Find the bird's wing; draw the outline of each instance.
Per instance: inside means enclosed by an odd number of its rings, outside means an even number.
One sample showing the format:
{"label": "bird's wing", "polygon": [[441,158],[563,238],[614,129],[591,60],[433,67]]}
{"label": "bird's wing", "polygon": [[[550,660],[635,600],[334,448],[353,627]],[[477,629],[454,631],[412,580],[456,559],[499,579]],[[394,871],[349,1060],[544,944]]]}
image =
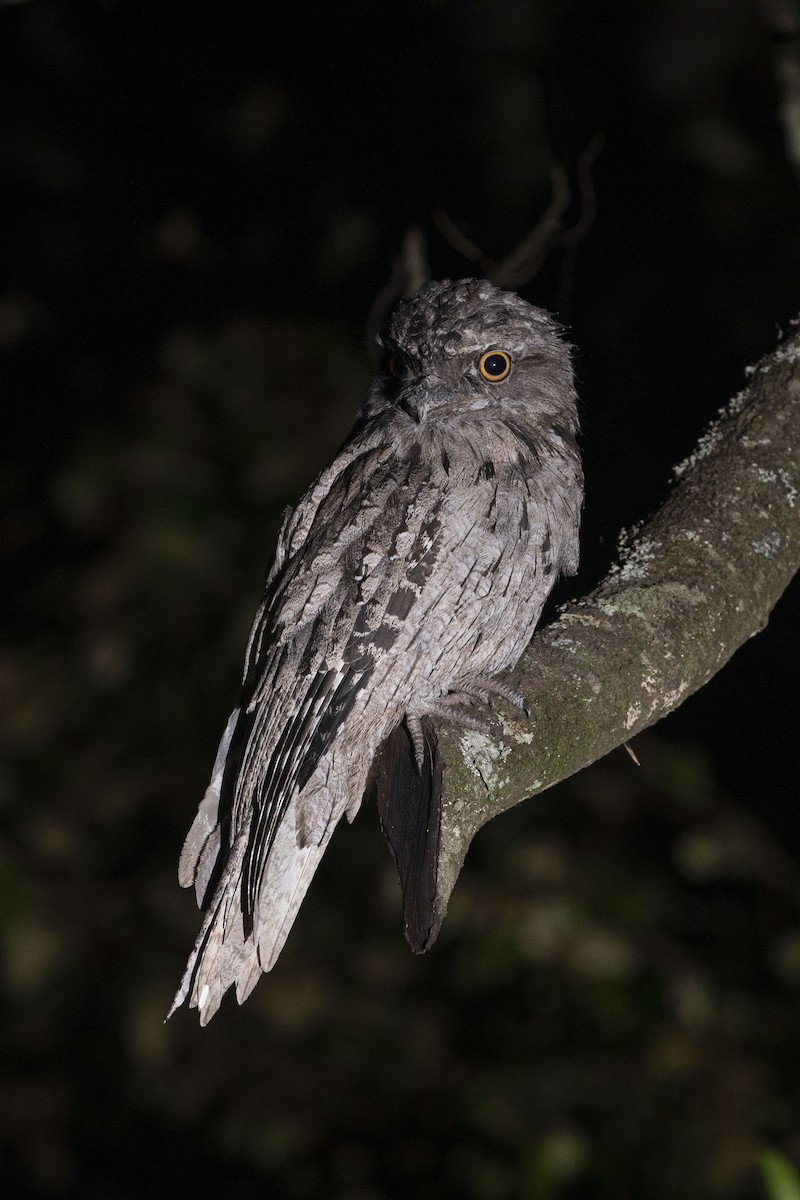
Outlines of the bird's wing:
{"label": "bird's wing", "polygon": [[343,811],[357,808],[365,781],[348,779],[349,788],[312,789],[311,799],[302,792],[348,718],[358,695],[370,679],[377,657],[390,650],[411,602],[432,570],[441,496],[428,467],[416,459],[399,469],[396,459],[369,442],[360,454],[345,453],[326,473],[325,490],[316,485],[284,524],[276,559],[249,642],[242,702],[229,721],[219,749],[210,784],[184,846],[179,873],[181,884],[194,887],[207,912],[173,1009],[189,995],[206,1023],[226,988],[235,982],[240,1001],[275,959],[331,834]]}

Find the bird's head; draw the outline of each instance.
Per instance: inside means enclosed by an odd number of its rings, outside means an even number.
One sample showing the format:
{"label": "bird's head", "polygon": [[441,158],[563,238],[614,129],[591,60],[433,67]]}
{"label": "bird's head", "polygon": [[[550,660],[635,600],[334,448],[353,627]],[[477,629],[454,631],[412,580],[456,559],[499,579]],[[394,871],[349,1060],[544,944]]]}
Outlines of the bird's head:
{"label": "bird's head", "polygon": [[569,348],[560,335],[560,328],[548,313],[485,281],[470,279],[456,282],[442,281],[428,283],[410,300],[397,305],[381,344],[383,372],[376,385],[383,404],[393,404],[415,423],[455,420],[499,406],[521,411],[521,416],[561,417],[574,427],[574,391]]}

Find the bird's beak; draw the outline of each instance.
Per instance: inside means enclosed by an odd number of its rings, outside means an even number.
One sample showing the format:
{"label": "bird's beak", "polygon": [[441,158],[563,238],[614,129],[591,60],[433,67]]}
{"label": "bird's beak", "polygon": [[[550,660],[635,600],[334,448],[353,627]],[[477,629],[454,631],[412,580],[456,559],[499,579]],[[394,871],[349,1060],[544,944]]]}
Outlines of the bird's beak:
{"label": "bird's beak", "polygon": [[427,400],[423,389],[419,387],[403,391],[398,398],[398,406],[417,423],[421,423],[424,419],[427,409]]}
{"label": "bird's beak", "polygon": [[402,389],[398,396],[396,403],[413,420],[417,423],[423,422],[431,408],[451,398],[451,390],[443,384],[434,382],[429,379],[424,379],[413,383]]}

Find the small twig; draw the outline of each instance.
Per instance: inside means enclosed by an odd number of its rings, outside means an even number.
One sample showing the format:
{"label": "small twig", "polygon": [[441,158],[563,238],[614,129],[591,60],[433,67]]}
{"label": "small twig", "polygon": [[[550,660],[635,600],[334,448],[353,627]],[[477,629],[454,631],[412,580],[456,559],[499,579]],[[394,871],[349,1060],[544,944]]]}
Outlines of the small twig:
{"label": "small twig", "polygon": [[625,741],[623,744],[624,748],[632,760],[637,766],[642,766],[639,759],[629,742]]}
{"label": "small twig", "polygon": [[783,129],[787,156],[795,172],[800,176],[800,8],[796,0],[763,0],[765,22],[775,41],[774,58],[774,69],[779,95],[778,117]]}
{"label": "small twig", "polygon": [[446,211],[439,208],[432,217],[439,231],[453,249],[479,268],[483,275],[498,286],[516,289],[531,281],[539,271],[547,255],[553,247],[574,245],[585,236],[594,223],[596,212],[596,199],[591,167],[602,149],[604,141],[601,135],[596,135],[578,157],[576,173],[581,214],[569,229],[563,229],[564,218],[573,197],[566,168],[561,164],[556,164],[551,173],[551,199],[534,228],[524,236],[504,259],[497,261],[463,234]]}
{"label": "small twig", "polygon": [[551,172],[551,183],[552,193],[550,202],[532,231],[522,239],[506,258],[501,261],[491,280],[499,286],[510,288],[516,288],[528,282],[537,275],[549,251],[557,239],[564,216],[572,198],[567,172],[563,165],[556,163]]}
{"label": "small twig", "polygon": [[497,263],[492,259],[478,246],[470,241],[458,228],[445,209],[440,208],[433,211],[433,220],[442,236],[454,250],[463,257],[477,266],[486,278],[492,278],[493,274],[497,269]]}
{"label": "small twig", "polygon": [[402,295],[407,298],[412,297],[431,276],[430,267],[427,258],[427,248],[425,234],[419,226],[412,226],[405,235],[398,262],[405,276],[405,283],[402,290]]}
{"label": "small twig", "polygon": [[400,298],[413,296],[430,277],[430,269],[427,259],[425,233],[417,226],[411,226],[405,234],[400,252],[394,262],[390,278],[377,294],[368,315],[365,334],[369,353],[373,361],[377,358],[378,336],[388,314]]}
{"label": "small twig", "polygon": [[562,234],[557,244],[561,246],[574,245],[585,237],[593,226],[596,218],[596,194],[592,169],[594,163],[604,148],[606,138],[601,134],[596,134],[578,157],[576,164],[576,175],[580,200],[580,215],[574,225]]}

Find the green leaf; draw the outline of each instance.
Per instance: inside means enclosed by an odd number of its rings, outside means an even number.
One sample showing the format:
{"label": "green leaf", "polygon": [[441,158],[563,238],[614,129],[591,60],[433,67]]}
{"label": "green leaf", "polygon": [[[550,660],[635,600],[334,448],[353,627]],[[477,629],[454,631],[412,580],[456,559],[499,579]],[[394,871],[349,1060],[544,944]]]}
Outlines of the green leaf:
{"label": "green leaf", "polygon": [[800,1175],[792,1163],[785,1157],[776,1151],[766,1150],[760,1155],[760,1162],[764,1183],[770,1200],[800,1200]]}

